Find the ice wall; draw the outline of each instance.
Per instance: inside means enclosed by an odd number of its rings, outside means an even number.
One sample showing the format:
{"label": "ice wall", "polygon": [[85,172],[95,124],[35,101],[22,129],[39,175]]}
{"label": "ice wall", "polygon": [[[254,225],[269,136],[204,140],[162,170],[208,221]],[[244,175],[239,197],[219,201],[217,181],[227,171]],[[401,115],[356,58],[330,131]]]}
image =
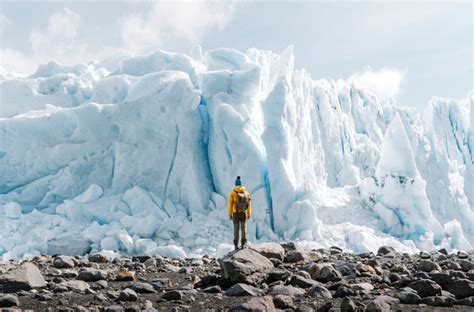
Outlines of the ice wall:
{"label": "ice wall", "polygon": [[52,62],[40,67],[33,76],[21,78],[3,72],[0,85],[0,219],[7,230],[0,233],[0,254],[7,258],[62,250],[71,254],[103,249],[132,253],[147,252],[163,253],[177,251],[162,246],[181,245],[186,252],[213,253],[221,242],[230,242],[230,225],[226,216],[226,198],[236,176],[240,175],[252,196],[253,214],[249,222],[250,240],[302,239],[320,244],[337,244],[356,251],[375,250],[383,241],[411,251],[439,247],[471,249],[474,238],[473,97],[460,101],[433,98],[422,118],[413,110],[399,106],[393,99],[380,101],[374,96],[343,81],[313,80],[306,71],[294,69],[293,47],[289,47],[281,55],[252,48],[245,53],[229,49],[197,50],[191,56],[160,51],[146,56],[119,53],[105,60],[84,65],[65,66]]}

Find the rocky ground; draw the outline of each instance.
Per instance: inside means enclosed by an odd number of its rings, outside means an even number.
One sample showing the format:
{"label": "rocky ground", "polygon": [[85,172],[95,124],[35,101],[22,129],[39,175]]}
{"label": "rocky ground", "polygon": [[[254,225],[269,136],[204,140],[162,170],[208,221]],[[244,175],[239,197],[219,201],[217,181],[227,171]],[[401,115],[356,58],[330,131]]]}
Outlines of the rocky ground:
{"label": "rocky ground", "polygon": [[232,252],[220,259],[205,256],[200,259],[172,259],[146,255],[116,259],[111,261],[99,254],[71,257],[61,255],[36,257],[30,261],[0,262],[0,310],[11,311],[20,309],[42,311],[263,311],[447,311],[474,311],[474,253],[459,252],[455,254],[449,254],[444,250],[432,253],[423,252],[418,255],[399,254],[392,247],[381,247],[377,253],[357,254],[345,253],[337,247],[308,251],[300,250],[295,243],[278,244],[268,243],[255,245],[243,250]]}

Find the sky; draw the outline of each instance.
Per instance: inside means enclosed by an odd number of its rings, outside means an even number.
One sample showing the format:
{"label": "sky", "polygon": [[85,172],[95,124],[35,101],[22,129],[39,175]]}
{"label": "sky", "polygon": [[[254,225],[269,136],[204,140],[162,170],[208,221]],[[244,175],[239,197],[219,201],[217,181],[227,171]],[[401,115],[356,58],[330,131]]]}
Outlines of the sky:
{"label": "sky", "polygon": [[474,88],[473,57],[474,26],[473,21],[474,5],[472,1],[290,1],[226,1],[214,2],[192,1],[100,1],[54,0],[44,1],[0,0],[0,64],[5,70],[25,74],[32,74],[40,64],[53,60],[66,64],[87,63],[92,60],[99,60],[124,49],[140,56],[158,50],[189,53],[196,45],[201,45],[204,51],[221,47],[233,48],[244,52],[252,47],[281,53],[287,46],[294,45],[296,68],[305,68],[313,79],[344,79],[368,89],[379,97],[394,97],[403,105],[412,106],[421,111],[433,96],[464,98]]}

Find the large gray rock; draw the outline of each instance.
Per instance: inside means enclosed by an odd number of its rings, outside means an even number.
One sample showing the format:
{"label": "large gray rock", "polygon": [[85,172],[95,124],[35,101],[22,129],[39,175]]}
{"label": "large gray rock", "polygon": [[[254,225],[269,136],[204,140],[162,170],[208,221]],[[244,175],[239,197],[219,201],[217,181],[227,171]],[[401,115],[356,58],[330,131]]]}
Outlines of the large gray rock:
{"label": "large gray rock", "polygon": [[151,284],[147,283],[139,282],[134,282],[136,283],[132,283],[127,287],[138,293],[157,293],[157,292],[153,286]]}
{"label": "large gray rock", "polygon": [[401,303],[406,304],[417,304],[420,302],[421,298],[416,292],[412,291],[402,291],[398,293],[397,296]]}
{"label": "large gray rock", "polygon": [[230,296],[258,296],[262,294],[262,291],[259,289],[250,285],[245,284],[241,283],[238,283],[233,285],[233,286],[226,290],[225,295]]}
{"label": "large gray rock", "polygon": [[250,248],[256,251],[262,255],[270,259],[271,258],[277,259],[282,261],[283,260],[285,255],[285,251],[283,247],[279,244],[277,243],[273,243],[269,242],[271,243],[265,243],[253,245]]}
{"label": "large gray rock", "polygon": [[412,282],[407,286],[417,291],[418,295],[422,297],[441,295],[442,287],[435,282],[427,279],[423,279]]}
{"label": "large gray rock", "polygon": [[262,297],[256,297],[252,298],[248,301],[247,302],[232,308],[231,311],[242,311],[263,312],[272,312],[276,311],[272,298],[269,296],[264,296]]}
{"label": "large gray rock", "polygon": [[276,308],[281,309],[289,309],[293,308],[293,304],[294,304],[292,297],[285,295],[277,295],[273,297],[273,302]]}
{"label": "large gray rock", "polygon": [[123,290],[122,290],[119,295],[118,298],[119,301],[136,301],[138,300],[138,296],[134,290],[127,288]]}
{"label": "large gray rock", "polygon": [[90,268],[87,268],[80,271],[77,277],[78,280],[82,280],[86,282],[93,282],[101,280],[106,280],[108,276],[107,272],[102,270]]}
{"label": "large gray rock", "polygon": [[470,280],[466,279],[457,279],[452,282],[448,285],[447,290],[454,295],[457,299],[461,299],[466,298],[472,296],[474,296],[474,282]]}
{"label": "large gray rock", "polygon": [[60,286],[64,286],[65,287],[69,290],[79,292],[83,292],[90,288],[90,285],[84,281],[80,280],[71,280],[69,281],[65,281],[59,284]]}
{"label": "large gray rock", "polygon": [[274,267],[271,261],[257,252],[249,248],[241,250],[235,251],[228,254],[219,260],[219,262],[222,272],[223,277],[227,280],[233,283],[244,283],[252,285],[258,285],[266,279],[268,273],[271,272]]}
{"label": "large gray rock", "polygon": [[310,274],[313,279],[325,283],[331,281],[335,282],[336,281],[340,281],[342,276],[341,275],[334,267],[331,263],[316,263],[311,265],[308,269],[309,274]]}
{"label": "large gray rock", "polygon": [[312,279],[310,279],[297,275],[293,275],[289,283],[294,286],[296,286],[302,288],[309,288],[320,284],[320,283]]}
{"label": "large gray rock", "polygon": [[16,292],[22,290],[30,290],[36,288],[42,288],[46,287],[46,283],[42,275],[37,266],[29,262],[25,262],[20,266],[5,273],[0,276],[0,292],[9,293]]}
{"label": "large gray rock", "polygon": [[430,260],[421,260],[418,265],[417,268],[418,270],[426,272],[430,272],[435,270],[441,272],[442,272],[442,270],[440,266],[436,263]]}

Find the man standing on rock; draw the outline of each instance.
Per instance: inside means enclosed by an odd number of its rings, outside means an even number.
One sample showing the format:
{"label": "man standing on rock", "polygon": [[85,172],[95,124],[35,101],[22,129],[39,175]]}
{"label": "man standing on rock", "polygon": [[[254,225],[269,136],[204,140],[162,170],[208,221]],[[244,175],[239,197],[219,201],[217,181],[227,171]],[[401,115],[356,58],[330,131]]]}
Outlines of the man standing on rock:
{"label": "man standing on rock", "polygon": [[239,175],[235,181],[235,188],[231,191],[229,195],[228,208],[228,213],[231,220],[233,220],[234,232],[234,246],[236,250],[238,249],[239,233],[239,227],[241,227],[242,234],[241,235],[241,249],[245,247],[247,241],[246,234],[246,229],[247,221],[250,217],[251,213],[251,209],[250,196],[246,189],[242,184],[240,177]]}

